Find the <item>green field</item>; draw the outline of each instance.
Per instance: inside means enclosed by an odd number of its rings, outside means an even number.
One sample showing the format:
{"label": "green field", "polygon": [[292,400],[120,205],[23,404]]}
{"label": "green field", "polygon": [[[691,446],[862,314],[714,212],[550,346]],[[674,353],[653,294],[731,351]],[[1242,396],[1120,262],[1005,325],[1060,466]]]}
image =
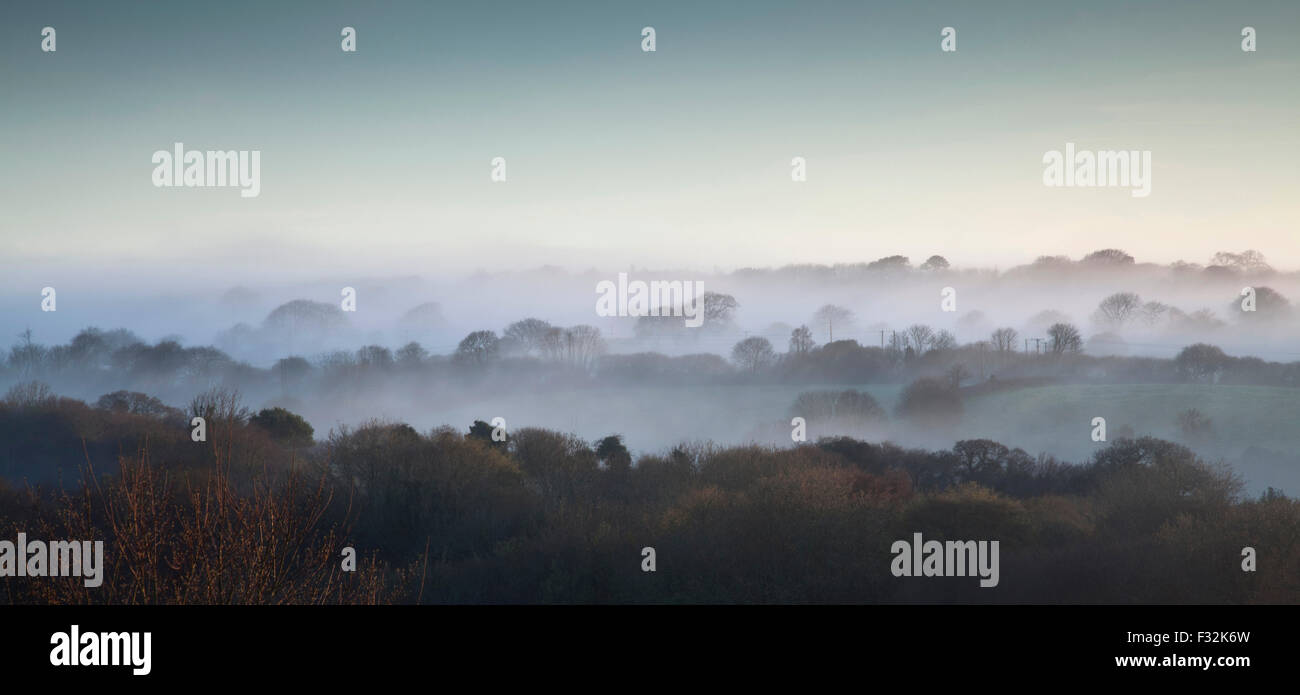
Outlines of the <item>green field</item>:
{"label": "green field", "polygon": [[1180,411],[1195,407],[1211,419],[1212,429],[1205,443],[1234,450],[1254,445],[1289,452],[1300,450],[1300,390],[1280,387],[1157,384],[1153,385],[1061,385],[1037,387],[988,395],[968,401],[959,433],[963,436],[983,436],[1015,443],[1030,451],[1044,450],[1067,452],[1062,455],[1079,458],[1095,446],[1090,437],[1093,416],[1105,417],[1110,440],[1116,438],[1126,424],[1138,435],[1147,434],[1176,441],[1184,440],[1175,419]]}

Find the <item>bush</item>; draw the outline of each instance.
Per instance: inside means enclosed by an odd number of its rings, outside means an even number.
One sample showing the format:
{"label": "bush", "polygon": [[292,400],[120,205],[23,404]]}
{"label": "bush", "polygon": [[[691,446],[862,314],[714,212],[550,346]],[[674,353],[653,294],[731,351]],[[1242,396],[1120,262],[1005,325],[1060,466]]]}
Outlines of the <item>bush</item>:
{"label": "bush", "polygon": [[933,378],[921,378],[914,381],[903,390],[896,411],[898,417],[909,418],[933,424],[950,424],[959,420],[963,410],[960,392],[944,381]]}

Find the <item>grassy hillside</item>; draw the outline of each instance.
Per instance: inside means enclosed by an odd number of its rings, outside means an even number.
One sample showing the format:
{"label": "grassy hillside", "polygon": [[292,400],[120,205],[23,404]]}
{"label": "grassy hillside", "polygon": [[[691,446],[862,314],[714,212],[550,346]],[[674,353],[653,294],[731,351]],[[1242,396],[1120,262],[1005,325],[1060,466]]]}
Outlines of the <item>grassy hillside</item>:
{"label": "grassy hillside", "polygon": [[[1080,460],[1102,445],[1091,441],[1091,419],[1097,416],[1106,418],[1108,439],[1118,438],[1127,425],[1137,435],[1147,434],[1189,445],[1204,456],[1237,462],[1250,446],[1274,450],[1293,456],[1300,451],[1300,390],[1281,387],[1153,384],[1149,385],[1054,385],[997,393],[968,400],[957,434],[961,438],[984,437],[1019,446],[1031,452],[1047,451],[1071,460]],[[1300,471],[1289,465],[1268,470],[1243,462],[1238,467],[1253,488],[1271,485],[1300,490]],[[1177,413],[1195,407],[1211,419],[1211,431],[1204,436],[1189,437],[1178,430]]]}

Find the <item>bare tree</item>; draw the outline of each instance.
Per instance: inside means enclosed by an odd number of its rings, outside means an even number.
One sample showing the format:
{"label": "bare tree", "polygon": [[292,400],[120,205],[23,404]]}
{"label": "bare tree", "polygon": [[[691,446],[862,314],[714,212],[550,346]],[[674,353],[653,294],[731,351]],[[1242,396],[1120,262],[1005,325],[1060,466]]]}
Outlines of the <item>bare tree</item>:
{"label": "bare tree", "polygon": [[910,346],[910,341],[906,331],[902,332],[892,332],[889,345],[891,351],[902,353],[907,351]]}
{"label": "bare tree", "polygon": [[950,332],[946,330],[940,330],[932,339],[930,345],[930,350],[951,350],[956,348],[958,344],[955,336]]}
{"label": "bare tree", "polygon": [[1154,325],[1157,323],[1169,313],[1170,307],[1158,301],[1149,301],[1144,303],[1137,313],[1138,317],[1147,325]]}
{"label": "bare tree", "polygon": [[1067,323],[1056,323],[1049,327],[1047,331],[1050,342],[1050,348],[1053,353],[1060,354],[1080,351],[1082,344],[1082,339],[1077,327]]}
{"label": "bare tree", "polygon": [[958,389],[963,381],[971,377],[969,372],[962,364],[957,363],[947,370],[945,377],[950,388],[954,390]]}
{"label": "bare tree", "polygon": [[752,374],[771,363],[775,357],[775,353],[771,344],[767,339],[757,336],[753,336],[737,342],[732,351],[732,358],[737,364],[746,369]]}
{"label": "bare tree", "polygon": [[999,352],[1011,352],[1015,350],[1019,334],[1014,328],[1004,327],[994,331],[991,336],[991,342],[995,350]]}
{"label": "bare tree", "polygon": [[795,354],[805,354],[811,351],[815,344],[812,335],[811,331],[805,324],[791,331],[789,342],[789,352]]}
{"label": "bare tree", "polygon": [[935,337],[933,329],[926,325],[922,324],[914,324],[907,329],[906,332],[910,339],[911,344],[918,354],[924,353],[931,344]]}
{"label": "bare tree", "polygon": [[588,325],[580,325],[564,330],[562,335],[563,353],[565,361],[575,366],[585,369],[591,369],[600,355],[604,354],[607,348],[598,328]]}
{"label": "bare tree", "polygon": [[1130,292],[1119,292],[1111,295],[1102,300],[1099,304],[1094,320],[1102,324],[1113,326],[1118,326],[1122,325],[1132,318],[1142,304],[1138,294]]}

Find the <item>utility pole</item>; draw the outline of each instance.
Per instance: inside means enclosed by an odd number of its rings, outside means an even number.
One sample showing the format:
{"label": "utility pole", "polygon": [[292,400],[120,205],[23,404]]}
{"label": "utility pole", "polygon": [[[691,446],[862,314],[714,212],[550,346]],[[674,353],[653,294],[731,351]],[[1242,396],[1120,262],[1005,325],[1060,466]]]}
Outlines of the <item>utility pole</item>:
{"label": "utility pole", "polygon": [[881,347],[883,350],[885,346],[884,335],[888,331],[891,335],[891,348],[894,343],[894,338],[898,332],[891,329],[883,329],[880,331],[881,335]]}

